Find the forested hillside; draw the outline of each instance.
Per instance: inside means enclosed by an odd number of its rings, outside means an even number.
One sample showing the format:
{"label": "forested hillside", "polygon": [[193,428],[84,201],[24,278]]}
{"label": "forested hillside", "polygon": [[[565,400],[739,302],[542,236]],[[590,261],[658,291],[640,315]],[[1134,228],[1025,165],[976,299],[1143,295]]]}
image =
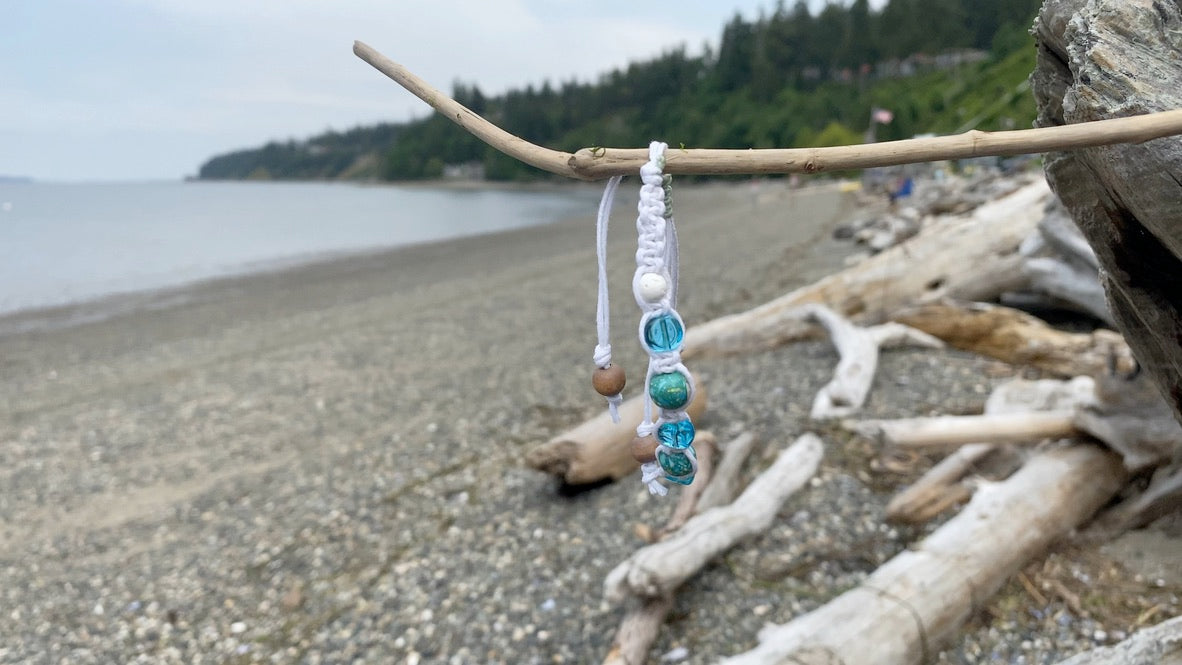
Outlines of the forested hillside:
{"label": "forested hillside", "polygon": [[[1033,42],[1026,32],[1040,3],[1036,0],[891,0],[879,11],[872,11],[867,0],[829,5],[817,15],[801,0],[790,8],[782,2],[767,14],[749,21],[737,15],[723,28],[718,47],[692,56],[681,46],[657,58],[603,74],[597,82],[548,82],[488,98],[475,84],[457,84],[452,92],[460,102],[511,132],[545,146],[570,151],[589,146],[640,146],[657,136],[673,145],[726,148],[819,146],[860,142],[874,108],[889,109],[893,119],[877,126],[877,140],[903,139],[919,133],[1027,127],[1035,115],[1025,81],[1034,64]],[[215,157],[200,167],[201,179],[271,178],[280,179],[354,178],[396,180],[441,177],[447,165],[478,165],[489,180],[541,178],[544,174],[491,150],[439,115],[417,121],[326,133],[304,141],[277,143]]]}

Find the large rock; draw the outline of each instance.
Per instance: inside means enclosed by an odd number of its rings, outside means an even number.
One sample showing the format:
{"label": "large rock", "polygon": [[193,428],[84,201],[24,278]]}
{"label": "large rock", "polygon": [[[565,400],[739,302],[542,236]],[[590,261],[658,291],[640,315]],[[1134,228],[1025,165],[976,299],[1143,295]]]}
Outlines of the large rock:
{"label": "large rock", "polygon": [[[1049,181],[1095,251],[1112,315],[1145,370],[1151,374],[1180,422],[1182,412],[1182,138],[1170,137],[1133,145],[1107,146],[1046,155],[1045,168]],[[1046,0],[1035,26],[1039,61],[1031,80],[1038,106],[1038,126],[1052,126],[1182,108],[1182,4],[1177,0]]]}

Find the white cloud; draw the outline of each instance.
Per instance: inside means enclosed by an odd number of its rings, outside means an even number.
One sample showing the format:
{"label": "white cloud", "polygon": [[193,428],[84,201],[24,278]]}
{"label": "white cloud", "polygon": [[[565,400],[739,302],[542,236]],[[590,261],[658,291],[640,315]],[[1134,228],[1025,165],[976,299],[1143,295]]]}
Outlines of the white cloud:
{"label": "white cloud", "polygon": [[[734,0],[724,3],[702,3],[542,0],[116,0],[99,8],[85,0],[39,0],[29,20],[0,26],[0,56],[7,56],[0,77],[0,105],[7,110],[5,131],[22,138],[0,151],[0,173],[23,173],[50,178],[176,176],[193,172],[202,159],[228,149],[261,144],[269,139],[308,136],[329,127],[342,129],[365,123],[422,117],[429,108],[351,54],[353,40],[362,39],[446,92],[455,80],[478,83],[487,95],[541,81],[592,80],[608,70],[684,43],[695,51],[704,40],[714,40],[736,6],[772,5],[772,0]],[[57,43],[57,50],[30,55],[4,43]],[[121,145],[136,135],[168,150],[128,149]],[[101,30],[92,23],[102,17]]]}

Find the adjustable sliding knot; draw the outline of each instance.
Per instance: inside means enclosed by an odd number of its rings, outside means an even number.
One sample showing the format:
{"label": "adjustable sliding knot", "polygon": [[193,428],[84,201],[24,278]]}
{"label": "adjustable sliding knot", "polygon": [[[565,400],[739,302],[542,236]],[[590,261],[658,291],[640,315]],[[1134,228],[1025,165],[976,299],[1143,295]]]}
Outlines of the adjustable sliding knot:
{"label": "adjustable sliding knot", "polygon": [[646,485],[651,495],[664,496],[667,494],[668,490],[659,480],[665,472],[663,468],[656,462],[649,462],[641,465],[642,483]]}
{"label": "adjustable sliding knot", "polygon": [[[678,266],[677,240],[671,202],[671,177],[663,173],[665,144],[655,141],[650,145],[649,160],[641,169],[642,182],[637,219],[638,245],[636,256],[637,268],[633,280],[634,297],[643,314],[638,329],[639,340],[650,358],[645,380],[646,401],[644,419],[637,430],[638,437],[656,436],[655,462],[667,481],[689,485],[697,470],[696,456],[692,446],[695,430],[686,412],[694,394],[693,381],[680,356],[683,347],[685,326],[676,309]],[[649,462],[642,480],[650,486],[659,484]],[[654,421],[652,405],[660,410]]]}

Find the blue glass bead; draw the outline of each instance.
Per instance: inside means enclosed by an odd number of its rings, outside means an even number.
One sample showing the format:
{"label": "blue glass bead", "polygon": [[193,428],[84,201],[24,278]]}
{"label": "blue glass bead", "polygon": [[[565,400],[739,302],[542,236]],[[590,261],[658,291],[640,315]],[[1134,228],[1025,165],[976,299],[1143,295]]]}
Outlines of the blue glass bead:
{"label": "blue glass bead", "polygon": [[691,475],[683,477],[673,477],[666,474],[665,479],[671,482],[687,486],[691,484],[694,480],[695,475]]}
{"label": "blue glass bead", "polygon": [[695,436],[695,429],[692,423],[688,418],[680,421],[665,423],[659,426],[657,430],[657,438],[663,444],[671,448],[682,449],[689,447]]}
{"label": "blue glass bead", "polygon": [[685,452],[679,451],[668,452],[659,449],[657,453],[657,460],[662,469],[666,474],[666,479],[683,484],[689,484],[681,481],[688,478],[691,483],[695,471],[693,463]]}
{"label": "blue glass bead", "polygon": [[644,329],[644,342],[647,347],[654,352],[663,353],[673,351],[681,346],[684,336],[683,326],[673,314],[661,314],[651,317],[646,323]]}
{"label": "blue glass bead", "polygon": [[678,372],[653,375],[650,380],[649,393],[654,403],[663,409],[674,410],[681,409],[687,404],[689,397],[689,389],[688,382],[685,376]]}

